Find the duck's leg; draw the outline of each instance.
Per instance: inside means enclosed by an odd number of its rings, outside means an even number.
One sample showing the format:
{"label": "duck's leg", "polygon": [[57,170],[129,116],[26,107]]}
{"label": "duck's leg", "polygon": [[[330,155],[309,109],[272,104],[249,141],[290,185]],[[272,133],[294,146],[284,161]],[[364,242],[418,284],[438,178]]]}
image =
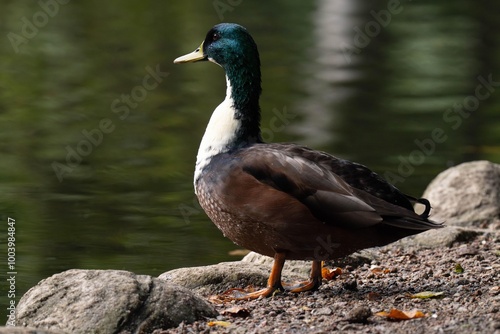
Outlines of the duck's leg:
{"label": "duck's leg", "polygon": [[286,253],[275,253],[274,257],[274,261],[268,281],[266,288],[253,292],[248,293],[241,289],[232,289],[225,292],[219,297],[221,297],[226,300],[243,300],[256,299],[260,297],[267,297],[271,295],[278,290],[284,290],[284,289],[281,283],[281,275],[284,264],[285,263]]}
{"label": "duck's leg", "polygon": [[322,261],[313,261],[311,271],[310,277],[308,281],[301,282],[295,285],[290,286],[285,284],[285,290],[291,292],[295,293],[307,291],[313,291],[319,288],[322,282]]}

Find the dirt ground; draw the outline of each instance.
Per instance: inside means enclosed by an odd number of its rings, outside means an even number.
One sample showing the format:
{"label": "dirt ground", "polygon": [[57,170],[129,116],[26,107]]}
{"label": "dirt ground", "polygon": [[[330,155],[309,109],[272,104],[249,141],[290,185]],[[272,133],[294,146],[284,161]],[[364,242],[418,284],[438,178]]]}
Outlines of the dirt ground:
{"label": "dirt ground", "polygon": [[[491,232],[482,234],[467,242],[456,242],[452,246],[429,249],[421,249],[414,246],[402,246],[397,243],[379,249],[374,260],[350,260],[336,263],[343,269],[341,275],[329,281],[325,280],[318,291],[297,294],[279,293],[270,298],[215,305],[221,315],[216,319],[209,319],[191,324],[182,324],[176,328],[155,333],[326,333],[334,332],[357,333],[500,333],[500,234]],[[375,314],[384,311],[388,312],[392,309],[423,312],[423,317],[406,320],[395,320]],[[435,296],[431,298],[411,298],[415,293],[431,291]],[[331,268],[334,262],[326,265]]]}

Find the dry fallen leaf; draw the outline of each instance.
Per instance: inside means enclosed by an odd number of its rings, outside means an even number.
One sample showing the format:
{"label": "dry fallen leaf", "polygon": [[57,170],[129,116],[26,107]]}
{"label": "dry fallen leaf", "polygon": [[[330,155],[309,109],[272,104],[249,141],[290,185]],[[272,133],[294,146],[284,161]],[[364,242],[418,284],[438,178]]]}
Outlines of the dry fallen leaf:
{"label": "dry fallen leaf", "polygon": [[247,293],[255,292],[256,288],[252,285],[249,285],[243,289],[237,288],[233,288],[226,291],[219,295],[212,295],[208,297],[208,301],[214,304],[223,304],[227,302],[231,301],[235,298],[240,298],[244,297]]}
{"label": "dry fallen leaf", "polygon": [[331,280],[337,276],[341,275],[342,273],[342,269],[338,267],[332,270],[327,269],[329,268],[323,267],[321,273],[322,271],[322,277],[327,280]]}
{"label": "dry fallen leaf", "polygon": [[235,306],[230,308],[229,308],[220,312],[221,315],[226,315],[234,317],[240,317],[245,318],[249,316],[250,316],[250,311],[246,308],[239,306]]}
{"label": "dry fallen leaf", "polygon": [[410,295],[410,298],[417,298],[421,299],[434,298],[439,298],[444,296],[444,292],[425,291]]}
{"label": "dry fallen leaf", "polygon": [[224,321],[211,321],[206,324],[210,327],[219,326],[224,327],[228,327],[232,324],[230,322]]}
{"label": "dry fallen leaf", "polygon": [[420,318],[425,317],[424,313],[418,310],[407,311],[403,311],[396,309],[391,309],[390,313],[385,311],[376,313],[375,315],[385,317],[394,320],[406,320]]}
{"label": "dry fallen leaf", "polygon": [[208,301],[213,304],[219,304],[217,305],[224,304],[225,300],[224,299],[217,295],[212,295],[208,297]]}

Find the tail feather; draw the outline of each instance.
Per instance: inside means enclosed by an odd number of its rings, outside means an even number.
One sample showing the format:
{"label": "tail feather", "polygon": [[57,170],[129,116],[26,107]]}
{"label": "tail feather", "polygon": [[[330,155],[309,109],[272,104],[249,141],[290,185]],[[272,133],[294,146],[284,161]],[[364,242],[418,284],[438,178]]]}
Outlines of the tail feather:
{"label": "tail feather", "polygon": [[440,228],[444,227],[443,223],[439,223],[421,216],[423,215],[418,215],[420,216],[412,217],[407,216],[403,217],[384,216],[384,223],[391,226],[408,229],[415,230],[419,230],[424,231],[424,230]]}

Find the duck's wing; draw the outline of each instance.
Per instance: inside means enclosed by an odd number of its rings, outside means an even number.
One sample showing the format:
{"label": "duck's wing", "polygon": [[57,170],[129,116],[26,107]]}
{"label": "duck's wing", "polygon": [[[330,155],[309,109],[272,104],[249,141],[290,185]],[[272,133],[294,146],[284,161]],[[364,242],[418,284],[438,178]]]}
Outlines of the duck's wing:
{"label": "duck's wing", "polygon": [[292,154],[301,156],[324,167],[339,176],[347,183],[354,188],[362,190],[376,197],[396,205],[404,207],[414,212],[412,204],[419,203],[425,207],[423,212],[418,215],[423,218],[428,218],[431,210],[430,202],[424,198],[416,198],[403,193],[393,185],[389,183],[382,177],[361,164],[336,157],[324,152],[313,150],[303,146],[292,144],[274,144],[280,146],[282,150]]}
{"label": "duck's wing", "polygon": [[[324,153],[318,152],[321,156],[323,163],[302,154],[296,154],[282,145],[256,145],[241,151],[238,160],[239,177],[231,178],[228,185],[232,188],[240,187],[258,189],[255,193],[266,194],[273,193],[273,199],[275,207],[292,207],[289,201],[293,201],[298,205],[303,204],[315,218],[327,224],[340,227],[357,228],[369,227],[381,223],[406,229],[423,230],[437,227],[438,224],[416,214],[412,209],[394,204],[361,189],[355,188],[347,183],[342,177],[332,171],[325,162],[327,158]],[[288,202],[284,205],[275,202],[279,200]],[[308,154],[312,155],[317,151],[313,151]]]}
{"label": "duck's wing", "polygon": [[341,177],[347,183],[351,186],[369,193],[374,196],[385,200],[393,204],[398,205],[413,211],[412,203],[418,200],[399,191],[396,187],[389,183],[383,178],[365,166],[361,164],[336,157],[324,152],[313,150],[303,146],[292,144],[271,144],[282,151],[295,156],[301,156],[308,160],[317,164]]}

